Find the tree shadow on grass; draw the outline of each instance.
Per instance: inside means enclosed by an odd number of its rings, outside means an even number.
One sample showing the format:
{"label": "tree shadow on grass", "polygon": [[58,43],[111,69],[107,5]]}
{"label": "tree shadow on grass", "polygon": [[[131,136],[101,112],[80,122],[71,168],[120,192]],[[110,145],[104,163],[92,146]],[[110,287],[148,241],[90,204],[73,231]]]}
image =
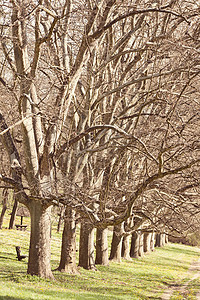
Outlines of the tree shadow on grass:
{"label": "tree shadow on grass", "polygon": [[[74,277],[73,283],[76,290],[79,290],[79,295],[84,295],[86,291],[90,291],[90,299],[110,299],[108,300],[115,299],[122,299],[124,296],[124,299],[152,299],[157,300],[161,299],[158,289],[160,284],[163,284],[163,292],[165,287],[168,283],[161,280],[159,275],[154,275],[153,277],[148,274],[147,273],[145,277],[143,274],[142,279],[143,283],[141,283],[138,287],[138,283],[134,281],[126,285],[126,278],[122,282],[119,277],[108,286],[103,284],[97,285],[96,282],[90,281],[88,283],[88,278],[82,278],[80,283],[80,278]],[[60,278],[59,274],[54,274],[58,276],[56,276],[56,280],[60,282],[67,283],[66,288],[70,288],[70,279],[68,282],[68,278],[65,273],[64,276]],[[151,288],[152,281],[159,284],[155,287],[156,291],[154,293],[154,288]],[[150,296],[145,295],[144,290]],[[148,285],[148,291],[146,290]],[[80,298],[75,298],[78,299]]]}
{"label": "tree shadow on grass", "polygon": [[[101,294],[92,293],[89,291],[79,291],[78,293],[75,291],[70,290],[66,290],[66,289],[61,291],[57,290],[53,290],[49,289],[44,291],[39,291],[41,290],[34,288],[36,287],[29,287],[31,288],[24,287],[23,292],[24,290],[25,294],[18,298],[19,297],[5,296],[0,296],[0,300],[31,300],[38,299],[43,300],[44,298],[47,299],[61,299],[66,300],[64,299],[77,300],[97,300],[95,299],[102,300],[118,300],[119,298],[118,296],[114,295],[107,295],[103,293]],[[134,298],[136,299],[144,299],[146,298]],[[132,296],[131,299],[134,299]],[[156,299],[158,298],[153,298]]]}
{"label": "tree shadow on grass", "polygon": [[10,272],[12,271],[6,271],[8,270],[4,271],[0,270],[0,280],[11,281],[18,282],[21,277],[23,276],[25,277],[27,273],[26,271],[14,271]]}
{"label": "tree shadow on grass", "polygon": [[[175,246],[172,246],[170,243],[169,247],[170,246],[169,248],[167,244],[164,248],[161,249],[167,252],[179,253],[186,254],[192,256],[199,256],[200,254],[200,252],[196,251],[192,249],[192,246],[188,246],[188,248],[191,247],[191,249],[187,249],[179,248]],[[180,246],[182,245],[181,243]],[[176,243],[175,245],[177,245]]]}
{"label": "tree shadow on grass", "polygon": [[[149,296],[145,295],[141,287],[141,291],[138,291],[130,290],[130,287],[127,287],[127,289],[123,289],[119,286],[116,286],[112,287],[99,287],[91,288],[90,291],[90,296],[93,296],[92,300],[93,299],[98,298],[100,295],[101,299],[120,299],[124,298],[125,299],[149,299],[160,300],[161,298],[160,296],[155,294],[153,296],[147,295]],[[154,293],[149,291],[150,295]]]}
{"label": "tree shadow on grass", "polygon": [[[164,269],[169,268],[172,270],[176,270],[177,268],[182,271],[187,271],[189,266],[187,262],[180,258],[180,259],[169,257],[170,258],[164,257],[162,257],[160,261],[155,263],[155,261],[149,259],[147,261],[145,256],[143,261],[143,257],[141,260],[136,259],[132,261],[134,262],[138,262],[138,260],[141,264],[146,266],[147,267],[154,267],[156,266],[161,269],[164,268]],[[130,263],[130,268],[134,267],[135,268],[140,268],[140,265],[131,265]],[[197,253],[196,255],[192,255],[197,259],[198,257]],[[129,270],[128,270],[124,272],[129,272]],[[196,253],[195,251],[194,253]]]}
{"label": "tree shadow on grass", "polygon": [[11,256],[15,255],[13,254],[17,252],[15,251],[17,250],[13,249],[13,252],[0,251],[0,255],[2,255],[3,257],[3,255],[7,257],[7,256]]}
{"label": "tree shadow on grass", "polygon": [[[188,270],[188,266],[186,265],[184,265],[184,260],[172,258],[170,258],[164,257],[166,258],[162,259],[161,263],[157,263],[157,267],[161,267],[159,268],[165,267],[169,267],[170,269],[174,269],[174,271],[178,267],[183,270],[187,271]],[[150,265],[155,266],[155,263],[150,263],[149,261],[148,265],[150,266],[152,266]]]}
{"label": "tree shadow on grass", "polygon": [[16,261],[16,258],[13,258],[5,256],[0,256],[0,260],[1,259],[13,260]]}
{"label": "tree shadow on grass", "polygon": [[20,300],[22,299],[18,297],[6,296],[0,296],[0,300]]}
{"label": "tree shadow on grass", "polygon": [[[3,260],[1,261],[5,260],[18,261],[16,251],[12,251],[14,252],[0,252],[0,260]],[[25,261],[20,261],[20,263],[24,262]]]}

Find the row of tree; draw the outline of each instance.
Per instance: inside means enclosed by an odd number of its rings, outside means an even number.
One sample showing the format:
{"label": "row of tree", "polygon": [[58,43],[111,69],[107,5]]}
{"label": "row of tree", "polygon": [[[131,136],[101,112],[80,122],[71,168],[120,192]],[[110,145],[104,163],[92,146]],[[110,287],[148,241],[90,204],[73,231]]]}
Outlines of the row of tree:
{"label": "row of tree", "polygon": [[[198,199],[199,179],[199,100],[199,44],[200,26],[198,21],[200,10],[197,1],[177,0],[162,1],[144,0],[85,0],[81,1],[71,0],[50,1],[46,0],[0,0],[0,42],[0,56],[1,106],[0,119],[1,155],[2,159],[0,180],[8,187],[12,187],[18,200],[29,208],[31,219],[31,231],[28,266],[28,273],[53,278],[50,265],[50,230],[52,205],[65,206],[65,220],[59,269],[72,270],[73,266],[76,224],[81,222],[80,246],[80,258],[84,267],[92,239],[92,231],[96,227],[100,243],[97,247],[103,256],[105,231],[108,226],[115,226],[116,238],[128,235],[140,229],[151,231],[186,232],[190,229],[194,230],[198,227],[199,203]],[[3,154],[5,148],[8,155]]]}

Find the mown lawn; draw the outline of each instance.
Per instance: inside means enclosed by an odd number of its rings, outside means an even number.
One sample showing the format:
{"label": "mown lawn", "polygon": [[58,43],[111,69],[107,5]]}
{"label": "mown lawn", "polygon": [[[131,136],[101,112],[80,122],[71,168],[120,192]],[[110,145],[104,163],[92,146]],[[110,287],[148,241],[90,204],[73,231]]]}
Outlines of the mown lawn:
{"label": "mown lawn", "polygon": [[[54,270],[55,281],[51,281],[38,278],[34,276],[29,276],[26,274],[27,264],[27,260],[19,262],[16,258],[16,253],[15,246],[20,245],[22,249],[22,254],[28,254],[29,232],[25,232],[13,230],[4,229],[0,231],[0,299],[10,300],[11,299],[21,299],[25,300],[38,299],[107,299],[160,299],[164,290],[174,284],[180,284],[193,276],[187,272],[191,262],[198,260],[200,253],[198,248],[175,244],[169,244],[163,248],[160,248],[141,259],[129,261],[124,261],[120,264],[112,263],[107,267],[97,266],[98,271],[87,271],[81,268],[79,270],[81,275],[68,275]],[[52,269],[58,267],[61,242],[61,235],[53,231],[52,238]],[[197,279],[192,287],[193,291],[199,287],[200,281]],[[179,297],[175,299],[184,299]],[[195,299],[194,297],[189,299]]]}

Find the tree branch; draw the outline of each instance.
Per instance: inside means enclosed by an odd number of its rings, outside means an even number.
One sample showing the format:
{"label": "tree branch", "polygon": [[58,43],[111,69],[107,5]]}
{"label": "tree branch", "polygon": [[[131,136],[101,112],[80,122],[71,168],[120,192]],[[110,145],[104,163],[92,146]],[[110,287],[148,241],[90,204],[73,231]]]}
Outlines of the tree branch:
{"label": "tree branch", "polygon": [[89,128],[75,137],[71,139],[62,145],[59,150],[58,150],[56,154],[56,158],[58,158],[66,149],[67,148],[71,146],[75,143],[77,142],[84,137],[88,135],[88,133],[92,132],[96,130],[97,130],[101,131],[105,129],[109,130],[109,129],[117,132],[128,137],[130,137],[130,135],[128,134],[122,129],[114,125],[104,124],[106,125],[97,125]]}
{"label": "tree branch", "polygon": [[103,32],[111,27],[118,22],[129,17],[134,16],[140,14],[144,14],[154,12],[161,13],[170,14],[183,19],[183,20],[189,24],[190,24],[190,20],[189,22],[185,17],[175,12],[168,10],[165,9],[161,7],[162,8],[150,8],[146,9],[136,10],[135,9],[131,11],[126,14],[120,16],[116,18],[100,29],[96,31],[92,34],[89,37],[89,38],[94,39],[96,39],[100,37]]}
{"label": "tree branch", "polygon": [[151,80],[154,78],[162,77],[163,76],[167,76],[172,74],[176,72],[179,72],[185,70],[185,68],[178,68],[173,70],[161,73],[157,73],[146,76],[143,76],[136,79],[131,80],[109,91],[104,93],[97,99],[95,101],[91,106],[91,110],[93,110],[98,104],[98,103],[106,97],[109,96],[114,93],[118,92],[123,89],[133,84],[141,82],[147,80]]}
{"label": "tree branch", "polygon": [[187,164],[177,168],[168,171],[162,172],[157,173],[146,179],[143,183],[139,184],[136,188],[136,190],[130,197],[127,201],[126,207],[123,213],[116,217],[111,220],[106,219],[96,223],[94,227],[106,227],[122,223],[124,221],[129,218],[132,212],[133,205],[137,199],[138,199],[151,183],[157,180],[165,177],[169,175],[173,175],[190,168],[194,165],[200,162],[200,159],[196,159],[198,160],[194,160]]}

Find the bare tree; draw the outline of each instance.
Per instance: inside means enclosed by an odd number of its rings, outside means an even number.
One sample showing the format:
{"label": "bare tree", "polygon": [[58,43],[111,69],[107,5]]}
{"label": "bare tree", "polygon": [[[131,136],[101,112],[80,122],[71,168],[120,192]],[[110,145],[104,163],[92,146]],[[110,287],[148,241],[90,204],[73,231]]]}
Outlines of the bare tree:
{"label": "bare tree", "polygon": [[[12,0],[7,3],[2,0],[1,43],[1,82],[14,103],[10,117],[1,105],[0,123],[2,143],[7,151],[12,172],[12,178],[1,172],[1,180],[12,186],[18,195],[18,199],[29,208],[31,216],[31,233],[28,268],[28,273],[53,278],[50,266],[50,222],[52,205],[61,203],[67,206],[64,230],[60,269],[73,271],[68,266],[71,262],[65,248],[74,243],[76,216],[81,215],[83,229],[105,228],[110,225],[119,226],[132,215],[155,227],[164,226],[160,220],[165,211],[169,217],[174,205],[167,205],[166,198],[174,194],[176,205],[185,197],[184,188],[198,183],[199,149],[199,104],[197,100],[199,93],[199,25],[197,21],[199,14],[199,6],[186,0],[164,2],[119,0],[101,1],[58,1]],[[190,198],[191,209],[183,217],[190,216],[194,208],[199,209],[199,202]],[[154,201],[157,192],[158,198],[165,193],[162,203],[157,211]],[[87,257],[92,253],[88,249]],[[180,187],[174,189],[178,182]],[[75,251],[73,245],[70,251]]]}

